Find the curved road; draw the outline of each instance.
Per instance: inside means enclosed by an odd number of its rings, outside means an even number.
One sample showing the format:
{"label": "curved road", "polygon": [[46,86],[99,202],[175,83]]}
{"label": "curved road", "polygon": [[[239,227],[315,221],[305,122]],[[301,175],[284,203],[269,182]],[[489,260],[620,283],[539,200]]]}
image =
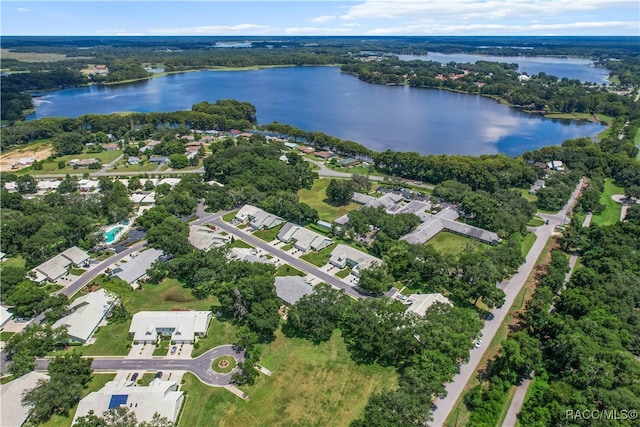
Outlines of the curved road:
{"label": "curved road", "polygon": [[[237,362],[241,362],[245,360],[245,354],[244,350],[237,350],[231,345],[222,345],[214,348],[196,358],[188,359],[171,359],[167,358],[137,359],[121,357],[93,357],[92,369],[97,372],[111,372],[119,370],[144,371],[187,371],[197,376],[206,385],[217,387],[230,386],[232,373],[222,374],[214,372],[211,368],[212,361],[221,356],[230,356],[235,358]],[[48,369],[49,359],[36,359],[36,371],[45,371]]]}
{"label": "curved road", "polygon": [[568,214],[576,201],[585,180],[581,179],[566,205],[556,214],[537,214],[549,223],[535,228],[536,240],[527,255],[525,263],[511,279],[498,285],[505,293],[505,301],[502,307],[495,309],[491,312],[493,317],[486,321],[481,331],[483,340],[479,348],[472,348],[470,352],[470,358],[468,362],[460,366],[459,373],[454,376],[453,381],[446,385],[447,397],[438,399],[434,402],[433,421],[428,424],[434,426],[444,426],[446,419],[458,400],[475,371],[488,347],[510,309],[516,297],[524,285],[534,267],[548,240],[553,233],[556,226],[568,222]]}

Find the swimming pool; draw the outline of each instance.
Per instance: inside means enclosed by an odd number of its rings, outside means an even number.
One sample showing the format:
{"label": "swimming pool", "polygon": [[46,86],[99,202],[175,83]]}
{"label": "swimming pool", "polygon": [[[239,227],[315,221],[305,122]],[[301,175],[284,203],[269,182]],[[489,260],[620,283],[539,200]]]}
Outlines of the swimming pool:
{"label": "swimming pool", "polygon": [[119,226],[115,226],[104,232],[103,235],[107,244],[110,244],[114,242],[117,236],[124,228],[125,227]]}

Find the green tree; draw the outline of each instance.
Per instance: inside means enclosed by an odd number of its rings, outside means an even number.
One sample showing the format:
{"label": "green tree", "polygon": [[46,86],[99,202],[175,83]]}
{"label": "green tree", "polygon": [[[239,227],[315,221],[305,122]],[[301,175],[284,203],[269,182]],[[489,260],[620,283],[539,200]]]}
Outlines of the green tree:
{"label": "green tree", "polygon": [[163,250],[167,254],[171,254],[175,256],[188,253],[191,249],[188,239],[189,229],[187,224],[172,216],[168,216],[161,223],[149,229],[146,236],[150,245]]}
{"label": "green tree", "polygon": [[348,204],[353,196],[354,192],[353,185],[351,181],[342,180],[338,180],[332,179],[329,184],[326,190],[326,194],[329,201],[332,204],[339,206]]}

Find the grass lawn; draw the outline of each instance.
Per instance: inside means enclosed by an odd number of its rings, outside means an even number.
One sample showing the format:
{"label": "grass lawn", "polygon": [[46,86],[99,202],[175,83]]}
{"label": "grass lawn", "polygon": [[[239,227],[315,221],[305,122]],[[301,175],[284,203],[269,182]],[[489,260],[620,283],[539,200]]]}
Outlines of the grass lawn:
{"label": "grass lawn", "polygon": [[69,268],[68,271],[68,273],[72,275],[79,276],[85,273],[86,271],[85,269],[75,268]]}
{"label": "grass lawn", "polygon": [[341,278],[346,278],[351,272],[351,268],[346,268],[342,270],[334,274],[338,277]]}
{"label": "grass lawn", "polygon": [[312,252],[301,256],[300,258],[316,266],[320,267],[328,263],[330,258],[331,253],[336,246],[333,244],[317,252]]}
{"label": "grass lawn", "polygon": [[11,257],[2,262],[1,266],[4,267],[13,267],[24,268],[26,263],[26,261],[22,256],[18,255],[17,256]]}
{"label": "grass lawn", "polygon": [[235,359],[231,356],[222,356],[215,359],[212,363],[211,368],[214,372],[223,373],[228,373],[232,371],[236,367],[237,363]]}
{"label": "grass lawn", "polygon": [[[115,374],[94,374],[86,389],[83,392],[82,397],[86,397],[89,393],[100,390],[107,382],[111,381],[115,378]],[[42,427],[70,427],[78,405],[76,405],[70,409],[68,416],[64,417],[60,415],[54,415],[48,422],[38,425]]]}
{"label": "grass lawn", "polygon": [[276,239],[277,235],[282,227],[282,223],[281,225],[274,227],[270,229],[262,229],[257,231],[253,233],[254,236],[259,238],[267,242],[270,242]]}
{"label": "grass lawn", "polygon": [[526,256],[535,242],[536,240],[536,235],[533,233],[528,232],[523,238],[522,241],[522,245],[521,247],[523,256],[527,257]]}
{"label": "grass lawn", "polygon": [[160,345],[156,346],[156,347],[153,352],[153,356],[165,356],[168,354],[170,345],[170,337],[163,337],[160,342]]}
{"label": "grass lawn", "polygon": [[125,158],[121,164],[116,165],[108,171],[134,172],[154,172],[157,168],[157,164],[149,162],[142,162],[136,165],[131,165],[126,162],[127,158]]}
{"label": "grass lawn", "polygon": [[276,270],[275,275],[276,277],[289,276],[306,276],[306,274],[295,268],[287,264],[283,264],[285,265],[282,265]]}
{"label": "grass lawn", "polygon": [[205,385],[196,377],[190,373],[185,373],[183,377],[183,382],[181,389],[185,391],[185,401],[182,408],[177,425],[180,427],[200,427],[217,426],[221,425],[222,418],[229,407],[240,398],[221,388],[210,387]]}
{"label": "grass lawn", "polygon": [[295,245],[294,243],[290,243],[285,245],[279,248],[283,251],[287,251],[293,248]]}
{"label": "grass lawn", "polygon": [[58,164],[61,160],[66,163],[73,159],[80,159],[95,158],[101,161],[103,166],[116,159],[123,152],[119,151],[104,151],[97,153],[86,153],[61,156],[52,161],[45,161],[42,165],[42,170],[35,170],[31,167],[20,170],[20,172],[27,170],[31,174],[54,174],[58,173],[63,174],[70,173],[97,172],[97,170],[84,167],[75,169],[68,165],[61,169],[58,168]]}
{"label": "grass lawn", "polygon": [[154,380],[155,378],[155,373],[145,373],[137,380],[137,384],[143,386],[148,386],[150,382]]}
{"label": "grass lawn", "polygon": [[358,365],[350,359],[342,338],[337,331],[330,340],[317,346],[305,340],[297,338],[288,339],[278,332],[275,341],[263,347],[262,365],[274,373],[271,377],[260,375],[255,385],[242,388],[250,397],[245,402],[227,392],[225,395],[208,390],[204,395],[203,390],[189,382],[185,382],[184,389],[189,391],[180,426],[292,426],[345,426],[361,415],[369,396],[383,388],[395,388],[397,384],[397,375],[394,369],[371,365]]}
{"label": "grass lawn", "polygon": [[214,317],[213,316],[208,329],[206,337],[200,337],[194,347],[192,354],[194,358],[204,353],[210,349],[221,345],[232,344],[237,341],[236,331],[237,333],[236,327],[229,322],[220,320]]}
{"label": "grass lawn", "polygon": [[475,239],[467,237],[454,233],[446,231],[442,231],[429,241],[427,244],[432,246],[441,253],[447,255],[456,255],[464,250],[469,245],[482,247],[486,247],[488,245]]}
{"label": "grass lawn", "polygon": [[312,208],[317,210],[319,215],[320,219],[331,222],[353,210],[357,209],[361,206],[352,202],[343,206],[333,206],[327,202],[326,191],[331,179],[318,179],[315,180],[311,189],[301,189],[299,192],[300,202],[306,203]]}
{"label": "grass lawn", "polygon": [[518,190],[523,198],[528,201],[534,203],[537,201],[537,196],[529,193],[529,189],[518,189]]}
{"label": "grass lawn", "polygon": [[5,342],[11,338],[15,333],[13,332],[6,332],[2,331],[4,332],[0,332],[0,341],[5,341]]}
{"label": "grass lawn", "polygon": [[528,226],[537,227],[545,224],[545,221],[540,218],[536,216],[534,216],[527,224]]}
{"label": "grass lawn", "polygon": [[611,196],[615,194],[624,194],[624,189],[615,185],[611,178],[607,178],[605,181],[604,189],[599,202],[605,206],[605,210],[601,214],[592,216],[592,223],[602,226],[615,224],[615,223],[619,222],[621,213],[622,205],[612,200]]}
{"label": "grass lawn", "polygon": [[228,244],[227,247],[230,248],[246,248],[251,249],[254,247],[250,245],[239,239],[235,239],[235,240]]}
{"label": "grass lawn", "polygon": [[[634,143],[636,147],[640,148],[640,129],[638,129],[634,137]],[[640,151],[639,151],[636,157],[636,159],[640,160]]]}
{"label": "grass lawn", "polygon": [[235,217],[238,211],[237,210],[232,212],[231,212],[222,216],[222,219],[226,222],[231,222]]}
{"label": "grass lawn", "polygon": [[[103,276],[95,281],[101,283],[103,287],[118,294],[128,312],[132,314],[146,310],[168,311],[189,309],[194,310],[210,310],[212,306],[220,305],[215,297],[210,297],[204,300],[198,300],[192,295],[190,290],[185,288],[176,279],[166,279],[161,283],[157,285],[148,284],[143,286],[142,290],[134,290],[127,285],[120,281],[109,281]],[[130,321],[117,324],[110,323],[100,328],[95,335],[96,343],[82,348],[81,352],[87,356],[103,355],[108,356],[125,355],[129,352],[128,344],[132,344],[132,340],[128,333]]]}

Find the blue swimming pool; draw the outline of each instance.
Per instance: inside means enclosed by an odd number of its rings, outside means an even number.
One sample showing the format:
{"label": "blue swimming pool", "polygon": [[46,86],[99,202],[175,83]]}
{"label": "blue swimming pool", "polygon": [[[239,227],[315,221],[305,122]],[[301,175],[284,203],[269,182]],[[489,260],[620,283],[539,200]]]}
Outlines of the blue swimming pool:
{"label": "blue swimming pool", "polygon": [[107,244],[110,244],[114,242],[119,232],[125,228],[121,226],[115,226],[110,229],[106,231],[105,231],[103,235]]}

